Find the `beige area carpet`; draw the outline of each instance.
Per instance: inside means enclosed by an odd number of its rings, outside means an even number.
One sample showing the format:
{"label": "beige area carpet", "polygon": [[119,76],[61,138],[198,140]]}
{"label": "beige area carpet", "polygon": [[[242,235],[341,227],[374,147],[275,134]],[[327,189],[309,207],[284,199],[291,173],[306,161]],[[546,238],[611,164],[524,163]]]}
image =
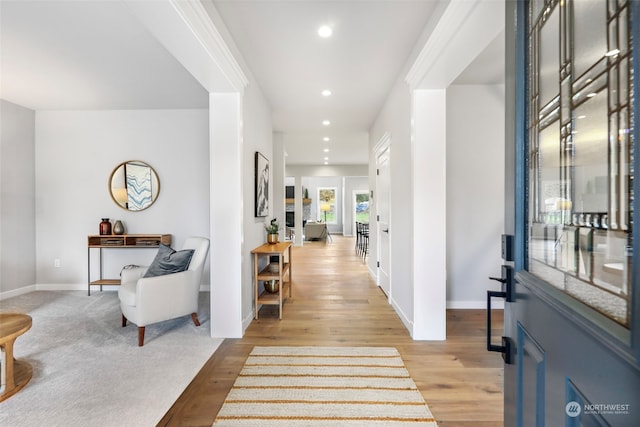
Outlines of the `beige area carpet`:
{"label": "beige area carpet", "polygon": [[220,427],[258,426],[262,427],[279,426],[295,427],[302,426],[344,426],[433,427],[437,425],[427,405],[405,367],[403,361],[395,348],[371,347],[254,347],[212,426]]}
{"label": "beige area carpet", "polygon": [[59,426],[70,427],[138,427],[155,426],[217,348],[221,341],[210,338],[209,293],[201,293],[198,314],[202,325],[196,328],[189,316],[147,326],[144,347],[137,346],[137,328],[133,323],[122,329],[118,296],[116,292],[100,292],[93,290],[90,297],[83,291],[39,291],[0,301],[0,312],[27,312],[33,319],[32,328],[15,341],[14,356],[30,363],[33,368],[33,377],[26,387],[15,395],[0,403],[0,426],[23,427]]}

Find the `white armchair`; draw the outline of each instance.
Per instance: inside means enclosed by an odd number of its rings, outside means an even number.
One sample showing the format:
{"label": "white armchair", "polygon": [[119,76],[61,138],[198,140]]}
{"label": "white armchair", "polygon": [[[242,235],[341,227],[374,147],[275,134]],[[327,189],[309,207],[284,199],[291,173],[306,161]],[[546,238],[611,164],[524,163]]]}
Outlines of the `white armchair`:
{"label": "white armchair", "polygon": [[191,314],[192,320],[196,326],[200,326],[197,314],[199,289],[205,261],[209,250],[209,240],[201,237],[190,237],[184,242],[183,249],[194,249],[193,255],[186,271],[159,276],[143,278],[149,267],[137,267],[123,270],[121,274],[121,285],[118,292],[122,314],[122,327],[127,326],[127,319],[138,326],[138,345],[143,347],[144,341],[145,326],[155,323]]}

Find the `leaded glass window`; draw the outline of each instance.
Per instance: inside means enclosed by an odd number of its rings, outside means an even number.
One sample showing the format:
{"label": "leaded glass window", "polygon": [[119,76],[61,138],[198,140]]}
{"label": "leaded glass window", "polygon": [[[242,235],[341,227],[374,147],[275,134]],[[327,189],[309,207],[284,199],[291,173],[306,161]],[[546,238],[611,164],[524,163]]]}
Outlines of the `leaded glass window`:
{"label": "leaded glass window", "polygon": [[534,0],[529,3],[530,40],[529,63],[529,175],[528,270],[557,288],[588,305],[628,328],[630,323],[633,192],[633,99],[632,92],[634,81],[631,64],[633,43],[631,39],[629,0]]}

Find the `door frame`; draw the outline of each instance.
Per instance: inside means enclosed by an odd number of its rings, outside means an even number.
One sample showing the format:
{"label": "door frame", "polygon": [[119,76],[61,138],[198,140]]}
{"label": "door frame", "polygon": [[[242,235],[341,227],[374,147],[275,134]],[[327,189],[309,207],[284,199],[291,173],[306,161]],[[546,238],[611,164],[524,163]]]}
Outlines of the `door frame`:
{"label": "door frame", "polygon": [[[374,147],[376,172],[375,179],[376,189],[380,188],[378,184],[379,180],[377,171],[378,169],[380,156],[388,151],[388,161],[390,167],[391,157],[391,136],[390,132],[385,132]],[[376,210],[375,222],[376,226],[376,285],[380,288],[380,273],[379,258],[381,243],[380,237],[382,232],[378,226],[379,216],[379,202],[380,198],[377,195],[374,199]],[[390,232],[387,237],[389,244],[388,250],[389,258],[389,271],[387,272],[389,277],[389,293],[387,296],[388,300],[391,301],[392,289],[392,265],[391,261],[392,257],[392,236]],[[391,222],[392,212],[390,200],[390,195],[388,194],[387,206],[388,216],[387,220],[389,225]],[[388,193],[390,192],[391,186],[391,175],[389,172],[389,179],[387,185]],[[371,214],[370,216],[370,233],[371,229]]]}

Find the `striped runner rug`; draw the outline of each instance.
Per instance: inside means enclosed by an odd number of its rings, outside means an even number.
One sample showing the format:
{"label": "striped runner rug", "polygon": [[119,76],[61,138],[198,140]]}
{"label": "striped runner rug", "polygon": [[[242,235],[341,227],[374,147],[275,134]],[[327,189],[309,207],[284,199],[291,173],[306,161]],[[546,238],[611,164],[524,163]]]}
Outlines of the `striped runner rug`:
{"label": "striped runner rug", "polygon": [[436,422],[422,396],[406,369],[398,351],[394,348],[382,347],[254,347],[213,423],[214,427],[275,426],[298,427],[302,426],[319,427],[341,426],[436,427]]}

